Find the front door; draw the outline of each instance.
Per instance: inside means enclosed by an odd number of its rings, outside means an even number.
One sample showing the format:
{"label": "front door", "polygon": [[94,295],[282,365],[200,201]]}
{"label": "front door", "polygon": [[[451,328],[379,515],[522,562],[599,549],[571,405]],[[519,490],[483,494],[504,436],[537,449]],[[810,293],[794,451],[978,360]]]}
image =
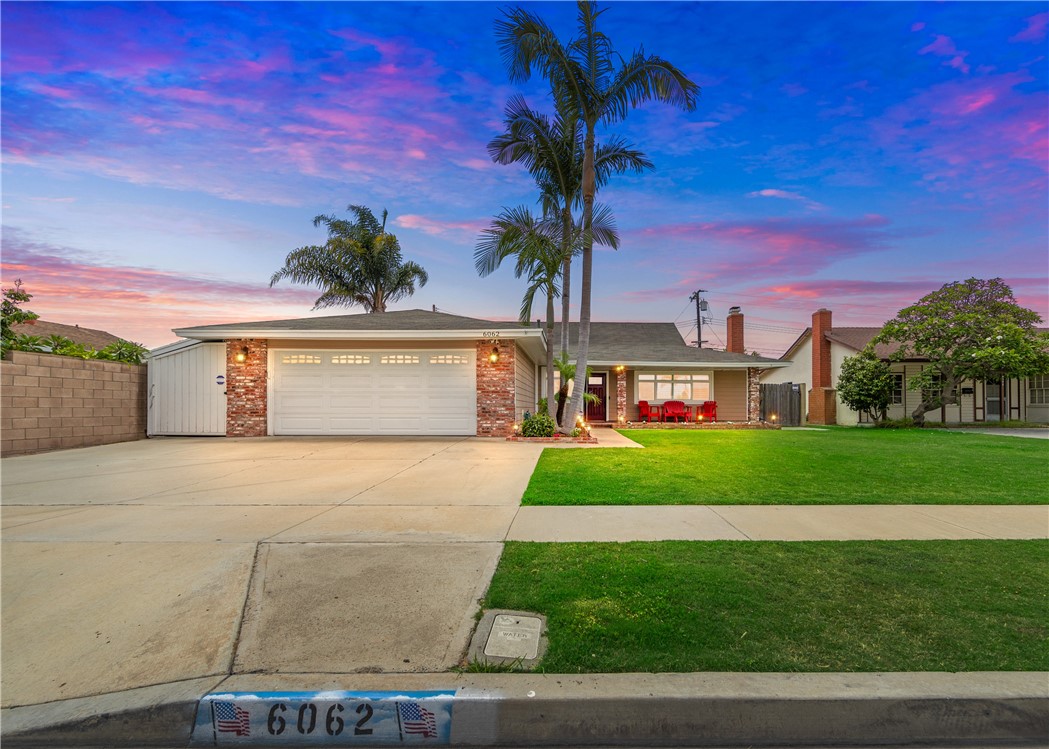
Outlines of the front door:
{"label": "front door", "polygon": [[1004,410],[1004,401],[1002,385],[1000,381],[992,381],[986,383],[985,388],[986,398],[986,404],[985,417],[986,421],[1001,421]]}
{"label": "front door", "polygon": [[585,410],[586,417],[586,421],[591,423],[596,422],[606,421],[607,389],[607,373],[602,373],[598,374],[592,374],[588,379],[587,391],[598,399],[594,402],[587,402]]}

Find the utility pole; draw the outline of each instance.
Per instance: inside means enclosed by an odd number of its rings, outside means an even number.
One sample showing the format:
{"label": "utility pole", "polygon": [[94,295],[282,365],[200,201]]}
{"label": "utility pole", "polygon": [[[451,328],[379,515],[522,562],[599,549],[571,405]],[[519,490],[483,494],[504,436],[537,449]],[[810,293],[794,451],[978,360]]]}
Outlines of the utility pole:
{"label": "utility pole", "polygon": [[707,290],[699,289],[688,298],[695,301],[696,305],[697,333],[697,347],[702,348],[703,341],[702,334],[702,322],[703,324],[702,312],[708,311],[708,304],[706,300],[701,298],[700,294],[706,293]]}

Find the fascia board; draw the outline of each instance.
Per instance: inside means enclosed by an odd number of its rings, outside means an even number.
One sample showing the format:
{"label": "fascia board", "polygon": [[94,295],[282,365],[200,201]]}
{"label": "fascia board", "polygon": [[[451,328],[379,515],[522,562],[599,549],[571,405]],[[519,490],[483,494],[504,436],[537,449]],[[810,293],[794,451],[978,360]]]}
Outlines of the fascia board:
{"label": "fascia board", "polygon": [[295,340],[472,340],[490,338],[502,338],[511,339],[524,338],[545,339],[545,333],[539,329],[523,329],[519,328],[505,329],[495,328],[479,330],[409,330],[387,331],[379,330],[357,331],[335,330],[303,330],[231,329],[215,328],[203,329],[186,328],[174,329],[174,333],[184,338],[200,340],[249,339]]}
{"label": "fascia board", "polygon": [[645,361],[617,360],[615,361],[588,361],[588,366],[608,366],[613,367],[621,365],[632,369],[641,367],[650,368],[660,367],[671,368],[714,369],[741,369],[758,368],[763,369],[788,367],[793,362],[785,361],[735,362],[693,362],[671,361]]}

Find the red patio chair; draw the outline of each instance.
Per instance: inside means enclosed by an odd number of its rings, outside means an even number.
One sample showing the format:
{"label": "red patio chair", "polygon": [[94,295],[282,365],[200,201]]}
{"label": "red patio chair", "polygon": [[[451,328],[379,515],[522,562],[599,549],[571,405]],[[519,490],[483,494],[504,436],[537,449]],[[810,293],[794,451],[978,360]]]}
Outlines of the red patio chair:
{"label": "red patio chair", "polygon": [[687,410],[683,401],[666,401],[663,405],[663,415],[665,422],[673,419],[676,421],[687,422]]}
{"label": "red patio chair", "polygon": [[702,405],[702,421],[710,423],[717,423],[717,401],[704,401]]}
{"label": "red patio chair", "polygon": [[639,420],[649,423],[654,415],[658,421],[658,411],[652,409],[647,401],[641,399],[638,404],[639,406]]}

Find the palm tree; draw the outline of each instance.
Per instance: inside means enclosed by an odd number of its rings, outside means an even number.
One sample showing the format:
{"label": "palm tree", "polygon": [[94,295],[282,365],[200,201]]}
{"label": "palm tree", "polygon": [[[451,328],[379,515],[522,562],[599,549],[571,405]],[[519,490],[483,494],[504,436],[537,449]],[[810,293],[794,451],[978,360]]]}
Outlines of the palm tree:
{"label": "palm tree", "polygon": [[399,243],[396,236],[385,231],[388,213],[384,208],[381,224],[366,206],[350,205],[347,210],[353,213],[356,219],[352,222],[332,216],[320,215],[313,220],[314,226],[325,225],[329,237],[325,245],[301,247],[288,254],[283,267],[271,276],[270,287],[283,279],[302,284],[319,285],[323,291],[312,309],[360,305],[369,313],[386,312],[387,305],[414,294],[416,286],[425,286],[429,276],[420,265],[411,261],[403,262]]}
{"label": "palm tree", "polygon": [[[570,303],[573,221],[572,209],[582,203],[583,135],[579,120],[574,111],[566,114],[558,113],[553,120],[531,109],[522,96],[512,96],[507,104],[504,113],[506,132],[490,141],[487,148],[493,161],[502,164],[523,163],[542,190],[540,200],[544,215],[558,216],[561,222],[562,276],[562,328],[560,346],[560,354],[566,357],[569,346],[568,326]],[[616,138],[597,147],[595,163],[596,182],[599,187],[606,183],[611,174],[632,171],[639,173],[654,166],[644,154]]]}
{"label": "palm tree", "polygon": [[566,46],[562,44],[547,24],[539,17],[521,8],[508,11],[503,19],[496,22],[496,32],[504,61],[512,81],[523,82],[530,78],[533,67],[548,80],[559,111],[576,112],[585,127],[582,187],[583,219],[582,277],[576,379],[569,414],[579,411],[585,388],[585,373],[589,350],[592,285],[594,199],[596,191],[595,134],[598,123],[610,124],[623,119],[631,109],[649,100],[654,99],[679,106],[689,112],[695,108],[700,88],[668,61],[637,49],[629,59],[623,59],[615,52],[609,39],[597,29],[598,10],[595,2],[578,0],[579,36]]}

